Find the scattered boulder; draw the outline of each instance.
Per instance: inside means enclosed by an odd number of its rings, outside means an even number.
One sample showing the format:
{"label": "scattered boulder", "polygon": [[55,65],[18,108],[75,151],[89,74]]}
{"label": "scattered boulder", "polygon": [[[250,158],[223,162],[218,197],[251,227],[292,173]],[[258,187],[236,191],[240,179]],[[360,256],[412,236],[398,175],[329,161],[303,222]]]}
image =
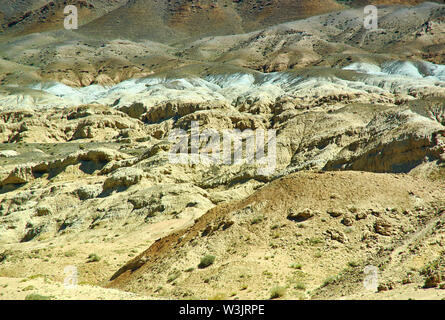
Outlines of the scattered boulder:
{"label": "scattered boulder", "polygon": [[337,242],[344,243],[348,241],[348,240],[345,234],[340,231],[331,229],[329,230],[327,230],[326,233],[330,238],[332,240],[339,241]]}
{"label": "scattered boulder", "polygon": [[107,148],[99,148],[90,150],[84,152],[79,155],[79,160],[86,161],[91,161],[101,163],[107,163],[114,160],[121,160],[127,158],[128,156],[115,150]]}
{"label": "scattered boulder", "polygon": [[45,204],[43,204],[36,207],[36,212],[37,216],[44,216],[51,215],[52,213],[52,209],[49,205]]}
{"label": "scattered boulder", "polygon": [[34,226],[32,224],[27,226],[30,228],[27,230],[25,234],[21,240],[21,242],[27,242],[32,240],[44,231],[46,228],[44,225]]}
{"label": "scattered boulder", "polygon": [[326,212],[332,217],[339,217],[343,215],[343,212],[339,210],[331,209],[330,209]]}
{"label": "scattered boulder", "polygon": [[1,182],[1,185],[16,184],[24,184],[34,179],[34,175],[33,174],[31,165],[25,164],[24,165],[20,165],[13,169],[8,176],[8,177]]}
{"label": "scattered boulder", "polygon": [[358,220],[362,220],[367,218],[367,213],[362,211],[361,211],[357,213],[355,217],[357,221]]}
{"label": "scattered boulder", "polygon": [[341,222],[343,225],[348,226],[352,226],[354,222],[354,220],[352,216],[348,214],[349,215],[345,215]]}
{"label": "scattered boulder", "polygon": [[442,275],[438,272],[433,272],[432,274],[428,275],[429,276],[425,279],[424,288],[433,288],[438,286],[442,281]]}
{"label": "scattered boulder", "polygon": [[378,289],[377,287],[378,292],[388,291],[394,289],[394,283],[392,282],[386,282],[388,283],[383,283],[379,284]]}
{"label": "scattered boulder", "polygon": [[76,193],[80,200],[84,200],[91,199],[96,197],[100,194],[101,190],[101,187],[98,185],[85,185],[87,186],[83,186],[76,190]]}
{"label": "scattered boulder", "polygon": [[289,213],[287,217],[287,219],[294,221],[301,222],[309,219],[313,217],[314,215],[315,214],[311,210],[307,208],[300,212],[296,212],[295,209],[291,209],[293,208],[289,209]]}
{"label": "scattered boulder", "polygon": [[127,114],[131,117],[133,118],[140,119],[143,113],[147,112],[147,107],[145,107],[143,103],[136,102],[129,106],[123,106],[119,108],[119,111],[121,111]]}
{"label": "scattered boulder", "polygon": [[114,172],[110,177],[106,179],[103,186],[103,190],[107,190],[122,187],[128,187],[132,185],[136,184],[141,180],[144,175],[143,170],[135,168],[122,168]]}
{"label": "scattered boulder", "polygon": [[378,217],[380,216],[380,212],[375,209],[370,209],[369,208],[368,213],[374,216]]}
{"label": "scattered boulder", "polygon": [[378,219],[375,223],[374,228],[375,232],[381,235],[388,236],[392,235],[393,231],[392,225],[387,221],[383,219]]}

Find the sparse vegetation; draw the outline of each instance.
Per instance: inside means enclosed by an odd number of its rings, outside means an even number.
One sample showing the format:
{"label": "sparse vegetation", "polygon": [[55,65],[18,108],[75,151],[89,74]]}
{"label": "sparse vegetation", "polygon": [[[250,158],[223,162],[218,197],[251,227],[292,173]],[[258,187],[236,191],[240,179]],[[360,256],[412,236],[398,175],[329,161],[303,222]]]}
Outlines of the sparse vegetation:
{"label": "sparse vegetation", "polygon": [[28,295],[25,298],[25,300],[51,300],[51,298],[50,296],[46,296],[35,293],[32,293]]}
{"label": "sparse vegetation", "polygon": [[442,259],[438,258],[427,264],[420,270],[420,274],[423,275],[428,275],[435,272],[440,269],[441,260]]}
{"label": "sparse vegetation", "polygon": [[275,231],[276,232],[273,232],[271,236],[273,239],[277,239],[281,237],[279,236],[281,236],[279,232]]}
{"label": "sparse vegetation", "polygon": [[31,285],[28,286],[22,289],[22,291],[30,291],[35,289],[35,287]]}
{"label": "sparse vegetation", "polygon": [[321,287],[325,287],[338,281],[339,277],[338,275],[334,275],[336,276],[331,276],[325,279],[323,282]]}
{"label": "sparse vegetation", "polygon": [[276,299],[282,297],[286,294],[286,288],[284,287],[278,286],[271,288],[270,299]]}
{"label": "sparse vegetation", "polygon": [[298,282],[294,287],[295,289],[300,290],[306,290],[306,285],[303,283],[302,282]]}
{"label": "sparse vegetation", "polygon": [[209,299],[210,300],[225,300],[227,299],[227,295],[223,293],[218,293],[216,294]]}
{"label": "sparse vegetation", "polygon": [[272,278],[273,274],[270,272],[266,270],[261,273],[268,278]]}
{"label": "sparse vegetation", "polygon": [[206,268],[213,264],[216,258],[215,256],[211,255],[207,255],[203,257],[202,257],[200,262],[197,267],[201,269]]}
{"label": "sparse vegetation", "polygon": [[76,250],[68,250],[70,251],[66,251],[64,254],[65,257],[72,257],[76,255]]}
{"label": "sparse vegetation", "polygon": [[444,266],[445,265],[444,258],[444,252],[442,252],[440,256],[436,259],[426,265],[420,270],[420,274],[424,276],[425,280],[423,287],[426,288],[430,288],[437,287],[441,282],[444,278],[445,273]]}
{"label": "sparse vegetation", "polygon": [[97,262],[101,260],[100,256],[95,253],[93,253],[89,255],[88,258],[88,262]]}
{"label": "sparse vegetation", "polygon": [[302,265],[298,263],[294,263],[289,266],[294,269],[300,270],[302,269]]}
{"label": "sparse vegetation", "polygon": [[10,253],[9,251],[5,251],[1,253],[0,254],[0,263],[1,263],[7,260],[8,256]]}
{"label": "sparse vegetation", "polygon": [[[13,0],[19,3],[0,14],[7,41],[0,41],[0,190],[0,293],[8,299],[36,295],[35,299],[120,298],[213,299],[310,298],[314,299],[412,297],[421,299],[431,294],[445,297],[445,291],[419,288],[445,288],[445,224],[442,218],[445,206],[444,93],[442,68],[443,4],[425,3],[418,10],[414,4],[425,0],[402,0],[379,11],[379,18],[387,21],[401,16],[393,23],[385,23],[380,31],[368,34],[363,28],[363,0],[347,11],[335,1],[326,1],[322,11],[307,0],[296,1],[244,0],[216,0],[204,7],[190,0],[152,1],[154,10],[139,10],[145,0],[131,0],[122,12],[120,1],[90,0],[100,5],[90,12],[82,37],[58,31],[61,13],[49,20],[55,8],[40,10],[36,4],[21,23],[25,3],[44,0]],[[64,279],[79,284],[78,290],[65,290]],[[177,128],[181,133],[177,144],[171,139]],[[369,290],[365,280],[377,284],[377,290]],[[198,141],[193,136],[196,123],[200,126]],[[216,19],[218,23],[210,31],[208,23]],[[98,40],[98,31],[110,33]],[[261,129],[268,135],[263,145]],[[178,158],[169,156],[176,149]],[[378,294],[379,287],[389,291]]]}
{"label": "sparse vegetation", "polygon": [[313,238],[309,238],[309,240],[308,240],[310,244],[314,246],[320,244],[324,242],[323,239],[321,239],[317,237],[311,237]]}
{"label": "sparse vegetation", "polygon": [[256,217],[251,220],[251,225],[257,224],[262,222],[264,220],[264,216],[262,215],[260,215]]}
{"label": "sparse vegetation", "polygon": [[179,270],[176,270],[174,271],[168,275],[167,282],[170,283],[174,281],[175,280],[180,277],[181,273]]}
{"label": "sparse vegetation", "polygon": [[358,262],[354,261],[349,261],[348,264],[349,267],[354,268],[358,267],[360,264]]}

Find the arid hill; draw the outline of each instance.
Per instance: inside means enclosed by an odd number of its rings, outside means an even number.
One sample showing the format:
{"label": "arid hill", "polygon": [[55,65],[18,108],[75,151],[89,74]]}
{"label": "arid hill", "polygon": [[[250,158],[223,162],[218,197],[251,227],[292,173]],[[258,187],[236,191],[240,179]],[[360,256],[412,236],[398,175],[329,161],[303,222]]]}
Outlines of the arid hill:
{"label": "arid hill", "polygon": [[[224,0],[211,1],[201,0],[190,1],[186,0],[176,1],[141,0],[84,0],[80,1],[50,0],[12,0],[0,6],[0,21],[1,29],[8,37],[51,30],[63,29],[63,8],[68,4],[76,4],[79,8],[79,24],[84,26],[80,29],[80,33],[100,39],[111,39],[122,38],[134,40],[146,39],[171,44],[177,42],[191,41],[205,36],[238,34],[260,29],[281,23],[343,9],[350,7],[361,7],[367,4],[404,4],[413,5],[425,2],[421,0],[374,1],[362,0],[345,1],[323,0]],[[440,0],[435,2],[444,3]]]}
{"label": "arid hill", "polygon": [[95,19],[124,4],[128,0],[83,0],[79,1],[71,0],[11,0],[0,4],[0,30],[5,34],[0,34],[0,40],[3,36],[8,39],[17,36],[53,30],[63,29],[64,13],[65,6],[72,4],[77,6],[79,15],[79,24],[84,24]]}
{"label": "arid hill", "polygon": [[[4,85],[29,84],[44,81],[56,81],[75,87],[84,87],[92,84],[113,85],[130,78],[157,77],[177,77],[200,76],[215,73],[250,73],[249,69],[266,73],[289,70],[300,70],[306,67],[346,67],[353,63],[365,63],[379,65],[392,61],[427,61],[437,64],[444,64],[445,6],[434,3],[425,3],[416,7],[386,6],[379,9],[379,29],[371,33],[363,27],[363,10],[359,8],[346,10],[289,22],[247,33],[233,35],[209,37],[175,46],[171,46],[147,40],[117,40],[95,39],[81,32],[53,31],[17,37],[13,40],[0,42],[0,83]],[[94,27],[97,31],[105,28]],[[152,30],[164,30],[157,27]]]}
{"label": "arid hill", "polygon": [[[139,293],[182,298],[192,297],[204,299],[237,297],[241,299],[269,298],[274,287],[286,288],[285,297],[289,299],[332,298],[366,292],[363,286],[363,269],[368,265],[373,265],[381,269],[380,280],[381,292],[386,285],[393,289],[405,286],[407,291],[414,291],[411,284],[424,281],[424,277],[411,269],[419,269],[442,255],[440,245],[431,244],[444,239],[443,219],[445,204],[441,195],[445,190],[438,184],[432,184],[406,176],[386,175],[358,172],[320,173],[292,174],[271,183],[243,200],[217,206],[197,220],[193,226],[158,240],[147,250],[133,259],[114,275],[109,286]],[[211,265],[199,266],[201,259],[207,255],[216,257]],[[423,193],[413,192],[413,185],[422,186]]]}
{"label": "arid hill", "polygon": [[[81,29],[74,31],[62,30],[64,1],[13,1],[0,4],[3,31],[0,41],[0,299],[193,299],[395,299],[445,298],[445,188],[445,5],[434,2],[398,1],[396,6],[380,0],[378,30],[364,29],[363,6],[371,1],[154,1],[79,1]],[[255,158],[249,157],[248,140],[224,150],[241,153],[239,161],[210,162],[208,147],[221,151],[224,133],[237,140],[253,131],[268,138],[256,148]],[[186,144],[179,155],[188,161],[179,163],[171,158],[179,140],[171,135],[179,130],[182,138],[190,137],[198,124],[201,132],[197,147]],[[69,270],[75,270],[79,286],[68,290],[65,281]],[[375,273],[376,287],[365,285],[370,267]]]}

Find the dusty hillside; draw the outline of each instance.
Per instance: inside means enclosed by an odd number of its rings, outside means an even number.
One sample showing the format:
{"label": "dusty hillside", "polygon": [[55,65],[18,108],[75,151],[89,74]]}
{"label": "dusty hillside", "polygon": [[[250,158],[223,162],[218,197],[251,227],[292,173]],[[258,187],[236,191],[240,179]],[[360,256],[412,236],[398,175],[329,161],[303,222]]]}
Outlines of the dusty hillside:
{"label": "dusty hillside", "polygon": [[[360,172],[324,173],[296,173],[275,181],[243,200],[218,206],[197,220],[194,226],[156,241],[149,249],[129,262],[113,276],[110,286],[141,293],[158,294],[177,298],[191,296],[202,298],[210,298],[219,294],[226,297],[257,298],[268,299],[273,286],[287,287],[287,298],[331,297],[365,291],[361,282],[363,269],[368,264],[380,267],[384,275],[382,280],[400,287],[409,270],[418,277],[417,271],[440,254],[443,237],[444,190],[441,184],[432,184],[406,176],[373,174]],[[216,259],[211,266],[201,269],[197,267],[201,258],[207,254],[215,255]],[[427,246],[428,254],[412,256],[409,250]],[[425,228],[429,224],[434,225],[430,231],[420,237],[415,233]],[[386,268],[393,264],[399,267],[398,272]],[[403,265],[390,258],[399,259],[403,255]],[[413,191],[414,184],[420,192]],[[439,242],[430,244],[433,238]]]}
{"label": "dusty hillside", "polygon": [[[27,0],[13,0],[0,6],[1,26],[4,32],[15,35],[26,34],[50,30],[63,29],[63,7],[67,4],[73,3],[79,5],[81,32],[94,37],[115,39],[116,37],[134,40],[145,39],[163,42],[182,41],[212,35],[227,35],[248,32],[281,23],[343,9],[347,7],[362,7],[368,4],[389,5],[387,4],[415,5],[425,1],[422,0],[374,1],[355,0],[351,1],[319,0],[315,1],[300,0],[296,1],[292,0],[245,0],[191,1],[121,0],[104,1],[100,0],[69,1]],[[442,0],[436,2],[443,3]]]}
{"label": "dusty hillside", "polygon": [[128,0],[109,0],[105,1],[101,0],[75,1],[57,0],[53,1],[43,0],[14,0],[7,1],[0,5],[0,29],[5,34],[0,34],[0,38],[10,39],[17,36],[53,30],[59,30],[64,28],[64,7],[70,4],[76,5],[78,9],[79,21],[80,25],[87,23],[123,5]]}
{"label": "dusty hillside", "polygon": [[[207,1],[182,1],[170,2],[139,0],[129,2],[124,6],[83,27],[80,32],[88,34],[98,35],[95,26],[100,25],[106,33],[100,33],[101,37],[114,37],[118,34],[130,39],[138,39],[143,38],[163,42],[181,41],[198,38],[204,36],[234,34],[250,31],[279,23],[306,17],[313,15],[341,9],[341,5],[332,0],[301,1],[278,1],[274,0],[250,1],[243,1],[221,0],[211,2]],[[212,27],[205,28],[210,22]]]}
{"label": "dusty hillside", "polygon": [[[174,261],[157,276],[149,272],[146,276],[157,284],[137,289],[142,295],[173,298],[190,297],[210,298],[221,293],[228,295],[234,292],[246,298],[266,298],[272,285],[288,286],[295,280],[282,278],[294,262],[314,271],[307,278],[298,270],[297,292],[309,290],[305,295],[289,294],[288,298],[324,296],[316,290],[328,276],[339,273],[347,262],[365,261],[381,246],[393,244],[398,246],[414,232],[428,230],[428,221],[441,214],[443,197],[442,184],[444,174],[443,99],[414,100],[398,106],[383,103],[378,106],[354,102],[346,106],[332,98],[322,103],[307,100],[307,107],[299,108],[302,100],[283,100],[270,107],[275,113],[269,113],[259,104],[234,107],[220,103],[162,103],[145,113],[138,104],[120,111],[105,106],[93,105],[63,109],[5,111],[1,113],[3,141],[0,180],[2,262],[0,268],[1,276],[26,278],[44,274],[51,281],[64,281],[63,266],[74,265],[79,269],[81,283],[89,285],[105,284],[127,260],[170,232],[192,226],[193,234],[199,234],[210,225],[215,226],[216,243],[208,243],[212,238],[197,236],[191,247],[178,247],[187,260]],[[245,163],[233,166],[179,165],[169,163],[167,152],[172,144],[165,139],[172,128],[181,127],[188,130],[191,119],[197,119],[203,128],[263,128],[277,128],[277,170],[271,178],[258,174],[255,166]],[[227,259],[243,278],[244,263],[238,263],[246,252],[255,252],[253,260],[266,256],[271,268],[263,270],[265,279],[272,278],[260,286],[220,277],[231,286],[221,287],[214,268],[188,273],[206,251],[219,257],[215,265]],[[288,219],[293,207],[296,215],[309,209],[313,218],[302,224]],[[357,172],[288,174],[312,168],[316,170],[362,170]],[[190,281],[197,284],[193,290],[169,285],[180,274],[186,287]],[[135,291],[132,277],[111,283],[121,288]],[[363,237],[369,237],[370,246],[358,258],[356,249]],[[414,265],[419,268],[435,256],[425,250],[426,256]],[[288,256],[296,247],[305,248],[306,256]],[[241,234],[248,248],[233,252],[227,249],[232,246],[241,248]],[[332,265],[337,253],[351,260]],[[143,254],[151,259],[151,253],[162,241],[171,241],[169,236]],[[99,252],[100,262],[89,262],[88,256]],[[167,257],[176,256],[175,249],[162,251]],[[55,291],[49,285],[33,292]],[[280,260],[278,272],[274,268],[274,255]],[[247,285],[252,287],[251,291],[237,293]],[[200,283],[213,281],[214,285],[200,287]],[[389,228],[395,235],[390,238],[384,228]],[[258,239],[266,229],[269,237]],[[320,260],[326,250],[329,260]],[[351,246],[340,244],[350,238]],[[388,280],[400,281],[390,273]],[[386,172],[380,175],[360,171]],[[352,289],[341,294],[356,294]],[[219,226],[228,231],[219,232]],[[215,210],[205,213],[219,204]]]}
{"label": "dusty hillside", "polygon": [[[175,77],[180,76],[199,76],[215,73],[246,73],[249,69],[267,73],[290,70],[299,70],[306,67],[345,67],[353,63],[383,64],[392,61],[427,61],[437,64],[444,64],[443,46],[445,6],[433,3],[427,3],[414,7],[385,6],[380,9],[380,29],[373,33],[363,28],[363,10],[357,8],[294,21],[248,33],[204,38],[193,42],[185,39],[183,43],[172,46],[146,40],[142,36],[135,40],[107,40],[104,36],[98,40],[88,34],[63,31],[40,33],[18,37],[11,41],[0,42],[0,83],[4,85],[31,84],[40,81],[56,81],[72,86],[81,87],[93,84],[112,85],[131,78],[142,78],[151,75]],[[125,38],[124,30],[119,27],[120,38]],[[146,25],[151,30],[164,30],[157,27]],[[107,27],[93,28],[102,32]],[[143,30],[143,27],[134,26],[135,30]],[[158,24],[154,18],[153,23]]]}
{"label": "dusty hillside", "polygon": [[[206,1],[176,1],[134,0],[130,1],[122,0],[107,1],[95,0],[75,1],[80,7],[80,25],[86,24],[80,31],[88,34],[98,36],[102,39],[106,37],[113,39],[119,37],[135,40],[141,38],[165,42],[187,38],[194,38],[209,35],[234,34],[261,28],[283,22],[335,10],[342,9],[341,5],[332,0],[304,1],[278,1],[274,0],[260,1],[242,1],[222,0],[210,2]],[[63,11],[66,1],[15,1],[9,5],[0,8],[4,15],[2,27],[5,31],[14,35],[63,28]],[[211,24],[212,28],[204,27]],[[95,22],[87,23],[97,18]]]}

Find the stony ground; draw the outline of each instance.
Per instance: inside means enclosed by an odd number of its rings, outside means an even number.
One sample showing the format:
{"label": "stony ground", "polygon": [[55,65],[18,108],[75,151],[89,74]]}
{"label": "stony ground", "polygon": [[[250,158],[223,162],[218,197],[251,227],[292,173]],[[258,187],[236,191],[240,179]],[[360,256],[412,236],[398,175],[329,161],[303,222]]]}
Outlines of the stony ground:
{"label": "stony ground", "polygon": [[[249,33],[211,37],[180,44],[145,41],[97,39],[83,32],[67,34],[58,30],[17,36],[0,41],[0,299],[362,299],[442,299],[445,295],[444,225],[445,201],[445,86],[443,5],[427,3],[414,7],[382,6],[382,30],[369,35],[356,25],[362,10],[355,8],[277,25]],[[228,130],[276,130],[276,167],[270,176],[261,172],[262,165],[245,159],[238,164],[172,163],[168,155],[175,143],[167,138],[177,128],[190,134],[192,121],[198,122],[201,129]],[[369,291],[363,284],[368,266],[377,267],[377,287]],[[72,267],[77,269],[78,287],[72,290],[64,285]],[[114,9],[111,4],[95,12],[100,15]],[[201,150],[208,144],[202,139]]]}

